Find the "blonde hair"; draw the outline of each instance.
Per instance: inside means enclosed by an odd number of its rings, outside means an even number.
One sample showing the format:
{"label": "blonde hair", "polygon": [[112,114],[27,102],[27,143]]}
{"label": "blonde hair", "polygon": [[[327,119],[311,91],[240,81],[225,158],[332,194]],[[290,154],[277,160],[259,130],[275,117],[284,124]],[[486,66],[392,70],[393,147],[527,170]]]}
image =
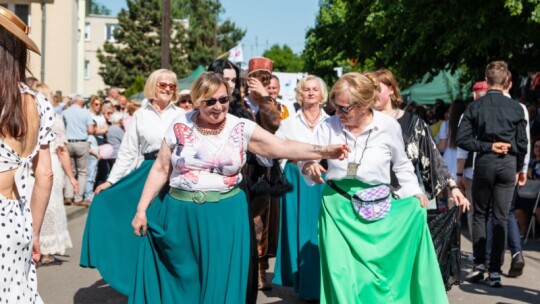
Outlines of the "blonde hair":
{"label": "blonde hair", "polygon": [[44,83],[37,83],[34,87],[34,89],[42,94],[46,99],[52,103],[52,93],[49,87]]}
{"label": "blonde hair", "polygon": [[93,105],[94,101],[98,100],[97,101],[101,104],[99,105],[103,106],[103,102],[100,97],[96,95],[92,95],[89,100],[89,111],[95,114],[101,114],[99,113],[94,112]]}
{"label": "blonde hair", "polygon": [[211,97],[222,85],[226,88],[227,95],[230,101],[231,99],[231,90],[228,84],[221,75],[213,72],[204,72],[198,77],[192,85],[190,91],[190,95],[193,102],[194,107],[198,107],[203,100]]}
{"label": "blonde hair", "polygon": [[297,85],[295,89],[296,97],[296,101],[301,107],[303,102],[302,97],[302,93],[304,89],[307,82],[310,81],[314,80],[318,82],[320,91],[322,96],[321,105],[321,106],[325,104],[328,98],[328,92],[326,84],[321,78],[313,75],[308,75],[300,80]]}
{"label": "blonde hair", "polygon": [[[144,90],[144,95],[149,101],[156,99],[155,93],[158,80],[161,76],[166,76],[171,77],[175,85],[177,82],[177,77],[175,73],[169,70],[165,69],[158,69],[151,73],[148,78],[145,85]],[[171,101],[175,102],[178,98],[178,88],[173,93]]]}
{"label": "blonde hair", "polygon": [[330,100],[333,104],[337,94],[348,93],[350,99],[351,105],[356,105],[362,107],[370,107],[374,104],[378,97],[378,93],[380,90],[378,81],[374,75],[370,73],[362,74],[354,72],[344,74],[334,85],[330,93]]}
{"label": "blonde hair", "polygon": [[137,101],[133,99],[129,101],[128,101],[126,105],[126,109],[129,115],[132,116],[141,106],[141,104]]}

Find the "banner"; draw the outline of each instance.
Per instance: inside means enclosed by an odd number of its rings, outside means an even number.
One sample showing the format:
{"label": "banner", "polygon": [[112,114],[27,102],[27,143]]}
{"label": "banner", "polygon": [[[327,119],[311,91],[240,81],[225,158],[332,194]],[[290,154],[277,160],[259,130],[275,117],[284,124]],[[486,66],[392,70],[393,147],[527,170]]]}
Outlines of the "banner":
{"label": "banner", "polygon": [[229,51],[229,55],[228,60],[234,63],[242,62],[244,61],[243,56],[242,46],[240,45],[238,45],[230,50]]}

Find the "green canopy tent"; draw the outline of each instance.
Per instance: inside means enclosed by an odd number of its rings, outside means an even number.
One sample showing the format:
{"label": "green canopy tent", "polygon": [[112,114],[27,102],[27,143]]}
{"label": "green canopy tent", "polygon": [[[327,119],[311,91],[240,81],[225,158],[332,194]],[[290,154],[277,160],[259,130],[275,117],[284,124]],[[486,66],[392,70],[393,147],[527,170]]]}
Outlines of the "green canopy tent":
{"label": "green canopy tent", "polygon": [[179,90],[190,89],[191,85],[202,73],[206,71],[206,69],[201,65],[199,65],[191,74],[186,77],[179,80],[178,83]]}
{"label": "green canopy tent", "polygon": [[465,99],[470,98],[472,94],[469,89],[470,86],[466,85],[460,85],[459,78],[460,73],[458,71],[454,74],[448,71],[442,71],[430,81],[428,81],[429,77],[427,74],[423,77],[422,81],[402,90],[402,96],[406,102],[415,102],[418,104],[433,104],[436,99],[441,99],[448,104],[458,98]]}

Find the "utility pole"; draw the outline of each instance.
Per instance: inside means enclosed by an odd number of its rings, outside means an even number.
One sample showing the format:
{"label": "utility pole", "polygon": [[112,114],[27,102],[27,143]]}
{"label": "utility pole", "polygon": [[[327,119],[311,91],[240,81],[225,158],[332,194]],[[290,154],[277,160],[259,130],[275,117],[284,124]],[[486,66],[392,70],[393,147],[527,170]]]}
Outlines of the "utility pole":
{"label": "utility pole", "polygon": [[163,0],[162,24],[161,55],[161,67],[165,69],[171,69],[170,58],[170,39],[171,19],[170,15],[171,11],[170,0]]}
{"label": "utility pole", "polygon": [[214,7],[215,19],[214,33],[213,50],[213,59],[216,60],[217,58],[217,51],[218,33],[218,24],[219,12],[218,8],[219,4],[219,0],[218,0],[216,6]]}

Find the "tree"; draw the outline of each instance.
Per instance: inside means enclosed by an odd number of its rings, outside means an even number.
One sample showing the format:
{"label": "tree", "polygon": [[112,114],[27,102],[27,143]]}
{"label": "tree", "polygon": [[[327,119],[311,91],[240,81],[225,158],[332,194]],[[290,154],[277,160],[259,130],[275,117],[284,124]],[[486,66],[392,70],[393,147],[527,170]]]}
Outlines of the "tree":
{"label": "tree", "polygon": [[[119,27],[114,33],[115,42],[105,42],[102,50],[98,48],[97,55],[99,60],[102,64],[99,74],[107,85],[122,87],[130,87],[138,75],[145,79],[153,71],[161,67],[161,17],[160,0],[127,0],[128,10],[122,9],[118,15]],[[182,45],[186,31],[182,23],[174,21],[172,25],[173,36],[171,40],[171,61],[172,70],[180,76],[186,75],[188,71],[186,60],[186,52]]]}
{"label": "tree", "polygon": [[[540,50],[537,46],[540,42],[540,24],[529,21],[538,9],[538,0],[496,0],[486,1],[444,0],[440,1],[422,0],[386,0],[372,1],[350,0],[325,0],[321,5],[321,9],[315,27],[308,32],[306,52],[306,66],[321,59],[335,62],[352,57],[358,61],[358,66],[375,68],[386,67],[395,71],[402,85],[419,79],[427,73],[434,75],[440,71],[448,69],[454,71],[459,69],[465,73],[465,80],[482,78],[486,62],[503,58],[519,74],[540,68]],[[521,11],[513,13],[505,4],[519,2],[523,5]]]}
{"label": "tree", "polygon": [[[130,87],[138,75],[145,79],[150,73],[161,66],[161,25],[162,19],[161,0],[127,0],[128,9],[120,12],[118,18],[120,27],[114,32],[115,43],[105,42],[103,49],[97,51],[98,58],[102,64],[99,74],[109,86]],[[245,31],[236,28],[235,24],[227,20],[216,27],[217,17],[221,11],[221,6],[219,2],[209,0],[205,1],[193,0],[172,0],[171,5],[172,21],[171,56],[170,60],[172,68],[179,78],[186,75],[200,65],[206,66],[210,64],[214,57],[214,44],[218,55],[235,46],[245,36]],[[188,21],[185,27],[182,20]]]}
{"label": "tree", "polygon": [[189,51],[187,61],[189,67],[192,71],[200,65],[207,66],[215,59],[214,55],[218,56],[236,46],[240,40],[244,37],[246,31],[237,28],[235,24],[229,20],[226,20],[220,24],[218,20],[219,15],[223,10],[219,1],[209,0],[202,1],[198,0],[178,0],[172,2],[172,13],[175,18],[187,18],[189,21],[189,26],[187,34],[186,47]]}
{"label": "tree", "polygon": [[272,60],[274,64],[274,71],[279,72],[302,72],[304,69],[303,59],[299,56],[293,53],[292,49],[288,46],[284,44],[281,48],[277,43],[263,53],[263,56]]}
{"label": "tree", "polygon": [[111,14],[111,10],[104,5],[100,3],[95,1],[91,1],[91,4],[90,13],[94,15],[103,15],[110,16]]}

